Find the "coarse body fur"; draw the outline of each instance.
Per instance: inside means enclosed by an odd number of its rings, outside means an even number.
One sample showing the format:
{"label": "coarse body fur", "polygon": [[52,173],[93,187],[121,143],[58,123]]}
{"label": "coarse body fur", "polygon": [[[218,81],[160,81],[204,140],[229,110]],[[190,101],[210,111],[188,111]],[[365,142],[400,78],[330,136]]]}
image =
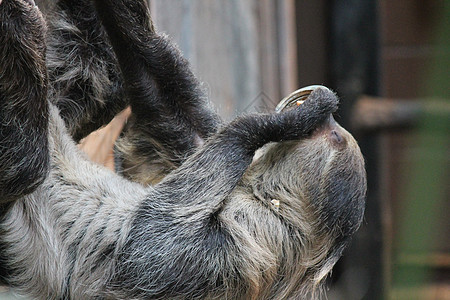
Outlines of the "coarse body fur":
{"label": "coarse body fur", "polygon": [[[363,215],[366,184],[363,159],[355,140],[329,116],[337,109],[338,99],[329,90],[317,88],[301,106],[278,114],[259,114],[243,116],[224,126],[209,106],[198,82],[180,53],[167,38],[156,33],[145,1],[113,0],[59,0],[49,22],[46,47],[46,24],[31,0],[1,0],[0,5],[0,158],[0,202],[1,206],[0,241],[2,279],[17,292],[39,299],[278,299],[317,297],[321,284],[340,256],[350,237],[359,226]],[[128,104],[134,115],[117,148],[124,167],[122,177],[91,162],[78,150],[75,141],[104,124]],[[273,205],[273,199],[280,202],[279,207]]]}

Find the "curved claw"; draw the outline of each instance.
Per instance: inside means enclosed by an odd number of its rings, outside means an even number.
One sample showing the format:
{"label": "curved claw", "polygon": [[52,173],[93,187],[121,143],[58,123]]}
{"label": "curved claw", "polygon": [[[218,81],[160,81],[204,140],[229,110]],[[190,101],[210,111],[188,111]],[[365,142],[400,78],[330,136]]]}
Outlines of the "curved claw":
{"label": "curved claw", "polygon": [[310,85],[297,90],[293,92],[279,102],[275,109],[275,113],[279,113],[285,109],[291,107],[295,105],[299,105],[305,101],[308,97],[315,89],[320,88],[330,90],[326,87],[321,85]]}

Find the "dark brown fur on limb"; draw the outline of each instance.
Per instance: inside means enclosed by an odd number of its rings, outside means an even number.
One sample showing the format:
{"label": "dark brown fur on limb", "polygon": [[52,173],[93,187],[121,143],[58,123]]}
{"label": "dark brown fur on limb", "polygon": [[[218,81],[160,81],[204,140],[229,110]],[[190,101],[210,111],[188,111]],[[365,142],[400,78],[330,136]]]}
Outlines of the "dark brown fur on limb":
{"label": "dark brown fur on limb", "polygon": [[[47,57],[45,62],[45,23],[32,1],[4,0],[0,5],[0,64],[2,72],[0,76],[0,157],[12,158],[0,161],[0,171],[11,176],[0,177],[0,202],[9,204],[3,206],[0,223],[0,263],[2,279],[17,292],[41,299],[276,299],[318,297],[321,285],[362,221],[366,183],[363,158],[353,137],[335,122],[331,115],[337,109],[338,97],[326,88],[316,88],[302,105],[278,113],[246,115],[224,125],[211,108],[187,62],[168,38],[156,33],[145,0],[59,0],[48,26]],[[121,177],[87,160],[73,142],[108,121],[127,105],[131,106],[133,118],[124,134],[118,153],[126,167]],[[17,78],[25,78],[21,89],[15,86]],[[152,186],[132,181],[155,182]],[[46,69],[50,77],[48,95]],[[25,180],[14,181],[15,175]]]}

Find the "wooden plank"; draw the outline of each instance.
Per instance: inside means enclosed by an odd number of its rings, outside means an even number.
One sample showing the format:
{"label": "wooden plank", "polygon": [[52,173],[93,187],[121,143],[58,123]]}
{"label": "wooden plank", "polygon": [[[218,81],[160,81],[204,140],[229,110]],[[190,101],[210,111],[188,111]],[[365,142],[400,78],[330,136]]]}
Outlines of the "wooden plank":
{"label": "wooden plank", "polygon": [[210,96],[219,112],[224,118],[229,119],[244,111],[251,101],[258,95],[261,88],[259,80],[260,72],[258,57],[257,30],[255,11],[256,0],[244,1],[215,1],[207,0],[185,1],[170,1],[156,0],[152,2],[152,14],[159,30],[170,35],[190,62],[199,78],[204,82]]}
{"label": "wooden plank", "polygon": [[307,0],[297,0],[295,5],[296,13],[297,46],[298,68],[298,81],[301,86],[316,84],[329,85],[328,70],[328,58],[330,55],[330,49],[327,41],[329,40],[328,31],[329,31],[327,22],[329,18],[327,14],[328,3],[324,0],[317,0],[313,1]]}
{"label": "wooden plank", "polygon": [[212,100],[224,118],[229,119],[244,112],[272,109],[282,97],[297,88],[297,73],[294,0],[239,0],[229,1],[211,0],[171,1],[155,0],[151,2],[152,14],[159,30],[167,33],[178,43],[185,56],[189,59],[201,80],[205,82]]}
{"label": "wooden plank", "polygon": [[298,71],[297,50],[296,27],[296,21],[295,0],[283,0],[276,2],[278,6],[278,13],[277,17],[278,23],[278,31],[277,29],[278,41],[279,70],[279,81],[281,96],[284,97],[300,87],[298,82],[297,69]]}
{"label": "wooden plank", "polygon": [[279,85],[278,54],[278,48],[275,40],[277,31],[276,30],[276,21],[275,16],[276,6],[274,0],[260,0],[258,7],[258,43],[260,55],[259,60],[261,75],[260,79],[261,85],[261,92],[264,97],[266,102],[278,102],[277,100],[281,98],[281,94],[279,89]]}

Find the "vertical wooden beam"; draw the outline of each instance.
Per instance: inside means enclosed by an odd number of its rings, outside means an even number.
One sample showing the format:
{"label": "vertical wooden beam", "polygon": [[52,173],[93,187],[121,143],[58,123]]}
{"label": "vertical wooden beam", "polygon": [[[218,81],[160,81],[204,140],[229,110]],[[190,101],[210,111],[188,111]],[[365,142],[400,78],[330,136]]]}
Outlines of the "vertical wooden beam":
{"label": "vertical wooden beam", "polygon": [[276,103],[281,98],[281,94],[279,86],[278,50],[278,47],[276,39],[277,35],[276,8],[277,10],[276,4],[274,0],[260,0],[257,7],[258,11],[258,37],[259,61],[261,74],[260,75],[260,81],[261,91],[267,99],[265,101],[274,102]]}
{"label": "vertical wooden beam", "polygon": [[181,0],[172,1],[152,0],[152,6],[154,19],[158,29],[170,35],[191,63],[197,75],[203,81],[214,104],[225,119],[229,119],[242,112],[247,111],[262,90],[260,78],[262,73],[259,57],[259,29],[257,19],[257,7],[261,4],[256,0],[232,0],[228,1],[210,0],[197,0],[193,1]]}
{"label": "vertical wooden beam", "polygon": [[278,9],[277,10],[278,29],[277,33],[278,39],[279,73],[279,83],[281,95],[282,97],[299,88],[298,81],[298,65],[297,56],[296,21],[295,0],[283,0],[277,2]]}
{"label": "vertical wooden beam", "polygon": [[329,20],[327,0],[317,0],[313,1],[307,0],[295,0],[296,20],[297,42],[298,70],[298,85],[303,86],[314,84],[320,84],[329,85],[329,58],[330,54],[329,43]]}

